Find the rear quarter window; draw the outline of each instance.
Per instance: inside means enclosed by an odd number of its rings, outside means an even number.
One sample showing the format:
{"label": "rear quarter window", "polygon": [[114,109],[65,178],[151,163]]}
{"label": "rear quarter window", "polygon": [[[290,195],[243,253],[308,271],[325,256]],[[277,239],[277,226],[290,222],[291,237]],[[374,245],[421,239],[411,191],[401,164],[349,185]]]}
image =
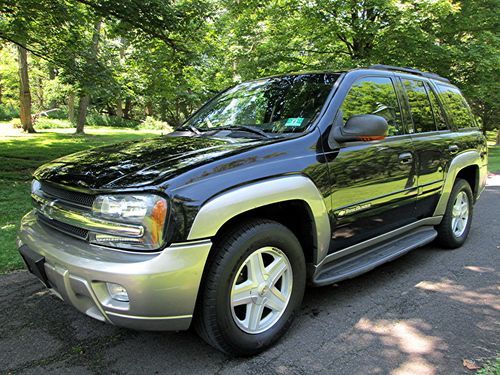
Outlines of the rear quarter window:
{"label": "rear quarter window", "polygon": [[456,128],[464,128],[475,127],[476,125],[472,112],[467,102],[458,88],[452,86],[437,84],[438,93],[445,105],[448,116]]}

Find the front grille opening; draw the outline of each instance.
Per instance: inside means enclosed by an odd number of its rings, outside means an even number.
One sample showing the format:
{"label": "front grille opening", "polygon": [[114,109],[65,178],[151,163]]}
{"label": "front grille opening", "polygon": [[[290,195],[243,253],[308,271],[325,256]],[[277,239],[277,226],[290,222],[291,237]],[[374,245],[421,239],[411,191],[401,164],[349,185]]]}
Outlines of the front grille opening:
{"label": "front grille opening", "polygon": [[79,192],[71,190],[64,189],[41,181],[41,189],[45,195],[71,203],[81,206],[87,207],[91,208],[95,199],[94,195]]}
{"label": "front grille opening", "polygon": [[82,240],[88,240],[88,230],[76,227],[72,225],[60,222],[56,220],[52,220],[46,217],[41,214],[37,214],[37,218],[40,223],[47,226],[51,228],[62,232]]}

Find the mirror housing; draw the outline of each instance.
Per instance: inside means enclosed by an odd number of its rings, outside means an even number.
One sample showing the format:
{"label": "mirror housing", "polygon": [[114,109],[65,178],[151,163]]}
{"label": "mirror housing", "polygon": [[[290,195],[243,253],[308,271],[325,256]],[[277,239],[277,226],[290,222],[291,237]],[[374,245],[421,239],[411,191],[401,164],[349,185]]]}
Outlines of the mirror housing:
{"label": "mirror housing", "polygon": [[379,140],[383,139],[387,136],[388,128],[388,123],[385,118],[377,115],[369,114],[362,115],[355,115],[349,118],[343,127],[338,126],[333,129],[333,136],[335,140],[342,143],[346,142]]}

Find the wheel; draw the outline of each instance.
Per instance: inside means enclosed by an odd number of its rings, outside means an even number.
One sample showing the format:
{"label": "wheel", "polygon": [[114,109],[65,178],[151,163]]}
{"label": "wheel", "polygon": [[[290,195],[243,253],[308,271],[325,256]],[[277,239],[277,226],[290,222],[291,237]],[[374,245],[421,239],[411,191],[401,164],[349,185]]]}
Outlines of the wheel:
{"label": "wheel", "polygon": [[440,224],[436,229],[438,233],[437,242],[443,247],[452,249],[460,247],[465,241],[469,233],[472,219],[473,209],[473,194],[470,186],[468,182],[462,179],[457,179],[450,195],[446,211]]}
{"label": "wheel", "polygon": [[209,261],[198,300],[194,324],[196,331],[207,343],[228,354],[239,356],[247,356],[256,354],[266,349],[279,339],[289,327],[302,300],[305,288],[306,272],[304,255],[300,244],[296,237],[288,228],[274,221],[260,219],[244,223],[231,231],[215,242],[215,250]]}

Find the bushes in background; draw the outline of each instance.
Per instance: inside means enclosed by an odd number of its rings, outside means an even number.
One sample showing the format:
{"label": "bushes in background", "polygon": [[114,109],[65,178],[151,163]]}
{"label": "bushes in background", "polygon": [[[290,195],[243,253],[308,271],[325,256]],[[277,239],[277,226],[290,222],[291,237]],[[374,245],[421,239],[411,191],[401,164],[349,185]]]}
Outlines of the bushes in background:
{"label": "bushes in background", "polygon": [[150,130],[161,130],[165,132],[165,133],[169,133],[173,131],[174,129],[165,122],[158,120],[157,120],[150,116],[147,116],[145,120],[140,123],[139,128],[139,129]]}
{"label": "bushes in background", "polygon": [[19,117],[19,109],[11,105],[0,105],[0,121],[8,121],[13,119],[14,118]]}
{"label": "bushes in background", "polygon": [[125,119],[117,116],[111,116],[97,113],[93,112],[88,114],[86,121],[86,125],[97,126],[103,126],[120,127],[133,128],[137,129],[139,126],[139,121]]}

